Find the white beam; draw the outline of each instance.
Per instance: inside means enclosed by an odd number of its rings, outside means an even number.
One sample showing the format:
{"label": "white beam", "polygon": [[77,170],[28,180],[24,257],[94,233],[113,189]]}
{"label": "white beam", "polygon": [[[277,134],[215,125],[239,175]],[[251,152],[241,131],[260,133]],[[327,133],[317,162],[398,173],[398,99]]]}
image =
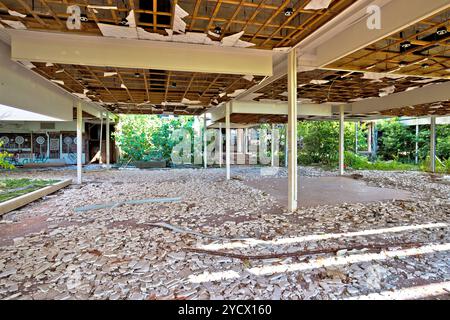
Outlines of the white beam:
{"label": "white beam", "polygon": [[58,121],[73,121],[73,107],[75,99],[69,95],[64,93],[53,84],[19,64],[10,60],[10,48],[0,40],[0,104],[6,105],[50,117]]}
{"label": "white beam", "polygon": [[108,111],[106,114],[107,115],[106,118],[106,161],[107,169],[110,169],[110,116]]}
{"label": "white beam", "polygon": [[[234,100],[230,112],[232,114],[240,113],[245,114],[275,115],[288,115],[288,102],[271,103],[254,101],[238,101]],[[311,104],[297,103],[297,116],[331,116],[333,106],[329,104]],[[209,111],[210,113],[212,122],[216,122],[225,118],[225,113],[226,105],[221,105]]]}
{"label": "white beam", "polygon": [[226,105],[225,121],[226,125],[226,174],[227,180],[230,180],[231,176],[230,167],[231,156],[230,152],[231,142],[231,137],[230,120],[230,116],[231,102],[227,102]]}
{"label": "white beam", "polygon": [[371,112],[380,111],[398,108],[436,102],[446,101],[450,99],[450,82],[443,82],[445,83],[431,84],[423,87],[408,91],[401,92],[378,98],[367,99],[349,104],[353,114],[357,114]]}
{"label": "white beam", "polygon": [[344,106],[340,105],[339,120],[339,171],[340,175],[344,175],[344,130],[345,126],[344,117]]}
{"label": "white beam", "polygon": [[288,60],[288,103],[289,107],[288,114],[288,139],[289,143],[288,164],[288,211],[295,211],[297,208],[297,185],[298,181],[297,172],[297,67],[296,50],[289,51]]}
{"label": "white beam", "polygon": [[82,117],[82,109],[81,102],[77,102],[77,109],[76,107],[77,113],[77,183],[80,184],[82,183],[82,152],[83,148],[82,141],[82,126],[83,122]]}
{"label": "white beam", "polygon": [[11,36],[12,58],[16,60],[22,60],[68,64],[147,69],[155,69],[177,71],[214,73],[233,74],[248,74],[266,76],[272,76],[272,52],[268,50],[200,45],[194,44],[143,40],[111,38],[99,36],[86,36],[63,33],[53,33],[24,30],[9,30]]}
{"label": "white beam", "polygon": [[431,116],[430,123],[431,123],[430,134],[430,171],[434,173],[436,172],[436,116]]}
{"label": "white beam", "polygon": [[[315,59],[315,66],[323,67],[365,47],[388,36],[396,33],[416,23],[436,14],[450,7],[449,0],[392,0],[387,2],[385,1],[371,1],[372,4],[385,3],[381,7],[381,29],[368,29],[367,24],[368,13],[355,23],[351,24],[344,30],[335,29],[332,37],[329,35],[323,38],[324,41],[314,49]],[[367,4],[361,10],[367,10]]]}

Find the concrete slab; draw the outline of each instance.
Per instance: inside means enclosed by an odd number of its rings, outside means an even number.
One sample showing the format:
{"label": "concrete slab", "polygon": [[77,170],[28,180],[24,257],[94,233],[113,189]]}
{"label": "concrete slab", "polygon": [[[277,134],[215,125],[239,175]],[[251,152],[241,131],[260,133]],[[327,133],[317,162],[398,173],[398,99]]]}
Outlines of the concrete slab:
{"label": "concrete slab", "polygon": [[[373,187],[369,186],[363,181],[358,180],[348,177],[309,177],[299,176],[299,187],[298,191],[299,207],[313,207],[323,205],[332,205],[344,203],[353,203],[370,202],[390,200],[407,200],[411,198],[412,194],[406,191],[393,189]],[[273,196],[283,206],[287,206],[288,182],[286,178],[266,178],[262,180],[255,180],[245,181],[244,183],[250,186],[263,191]]]}

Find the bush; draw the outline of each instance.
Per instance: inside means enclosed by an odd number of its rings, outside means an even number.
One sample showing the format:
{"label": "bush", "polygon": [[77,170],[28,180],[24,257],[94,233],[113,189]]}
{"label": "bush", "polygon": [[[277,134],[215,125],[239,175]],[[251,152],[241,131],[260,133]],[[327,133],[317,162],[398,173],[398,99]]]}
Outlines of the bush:
{"label": "bush", "polygon": [[[2,151],[1,153],[0,151],[0,169],[14,169],[15,167],[15,166],[8,162],[7,158],[12,156],[11,154]],[[3,143],[1,140],[0,143],[0,147],[1,147]]]}
{"label": "bush", "polygon": [[345,152],[345,157],[344,161],[346,166],[356,170],[371,170],[394,171],[406,171],[417,170],[418,168],[417,166],[409,164],[405,164],[394,160],[388,161],[379,161],[371,162],[365,157],[357,155],[351,152]]}

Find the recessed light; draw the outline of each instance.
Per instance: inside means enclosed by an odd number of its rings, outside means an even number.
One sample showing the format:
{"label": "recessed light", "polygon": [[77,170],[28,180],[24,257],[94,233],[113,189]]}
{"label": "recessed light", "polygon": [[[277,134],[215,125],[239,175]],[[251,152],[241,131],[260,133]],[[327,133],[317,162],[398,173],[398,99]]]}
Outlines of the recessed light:
{"label": "recessed light", "polygon": [[401,68],[408,66],[408,63],[404,61],[400,61],[402,62],[399,62],[399,67],[403,67]]}
{"label": "recessed light", "polygon": [[140,76],[140,75],[137,71],[134,75],[135,78],[139,78]]}
{"label": "recessed light", "polygon": [[426,63],[422,64],[421,67],[425,69],[430,67],[430,65]]}
{"label": "recessed light", "polygon": [[448,32],[447,28],[444,26],[440,27],[439,27],[436,32],[437,35],[442,36],[447,34]]}
{"label": "recessed light", "polygon": [[222,32],[221,27],[217,26],[216,26],[214,30],[214,33],[218,35],[220,35]]}
{"label": "recessed light", "polygon": [[81,14],[80,17],[80,21],[85,22],[89,21],[88,20],[88,18],[86,14]]}
{"label": "recessed light", "polygon": [[289,17],[290,16],[291,16],[294,12],[293,8],[286,8],[284,12],[284,15]]}
{"label": "recessed light", "polygon": [[406,42],[402,42],[400,45],[400,48],[405,49],[407,49],[411,47],[412,45],[410,41],[404,41]]}

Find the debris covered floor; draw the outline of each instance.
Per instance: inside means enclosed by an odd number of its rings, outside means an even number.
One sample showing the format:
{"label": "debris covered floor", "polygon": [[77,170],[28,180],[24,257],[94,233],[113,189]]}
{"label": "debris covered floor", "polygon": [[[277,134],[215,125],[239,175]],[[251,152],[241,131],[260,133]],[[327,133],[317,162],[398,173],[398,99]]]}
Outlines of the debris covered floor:
{"label": "debris covered floor", "polygon": [[[358,183],[365,182],[368,186],[403,190],[411,193],[406,200],[386,200],[373,202],[341,203],[306,207],[293,214],[285,212],[279,199],[266,190],[258,190],[257,186],[287,176],[282,168],[275,178],[261,176],[258,168],[241,168],[232,170],[233,180],[225,181],[223,169],[132,170],[89,171],[84,174],[85,181],[81,187],[74,185],[4,216],[0,224],[0,299],[283,299],[412,298],[448,299],[450,294],[450,182],[422,173],[357,172]],[[181,198],[179,202],[131,204],[119,205],[104,209],[76,212],[75,208],[89,205],[160,197]],[[41,178],[72,178],[74,171],[49,170],[12,173],[11,176]],[[333,176],[337,173],[301,167],[299,177]]]}

